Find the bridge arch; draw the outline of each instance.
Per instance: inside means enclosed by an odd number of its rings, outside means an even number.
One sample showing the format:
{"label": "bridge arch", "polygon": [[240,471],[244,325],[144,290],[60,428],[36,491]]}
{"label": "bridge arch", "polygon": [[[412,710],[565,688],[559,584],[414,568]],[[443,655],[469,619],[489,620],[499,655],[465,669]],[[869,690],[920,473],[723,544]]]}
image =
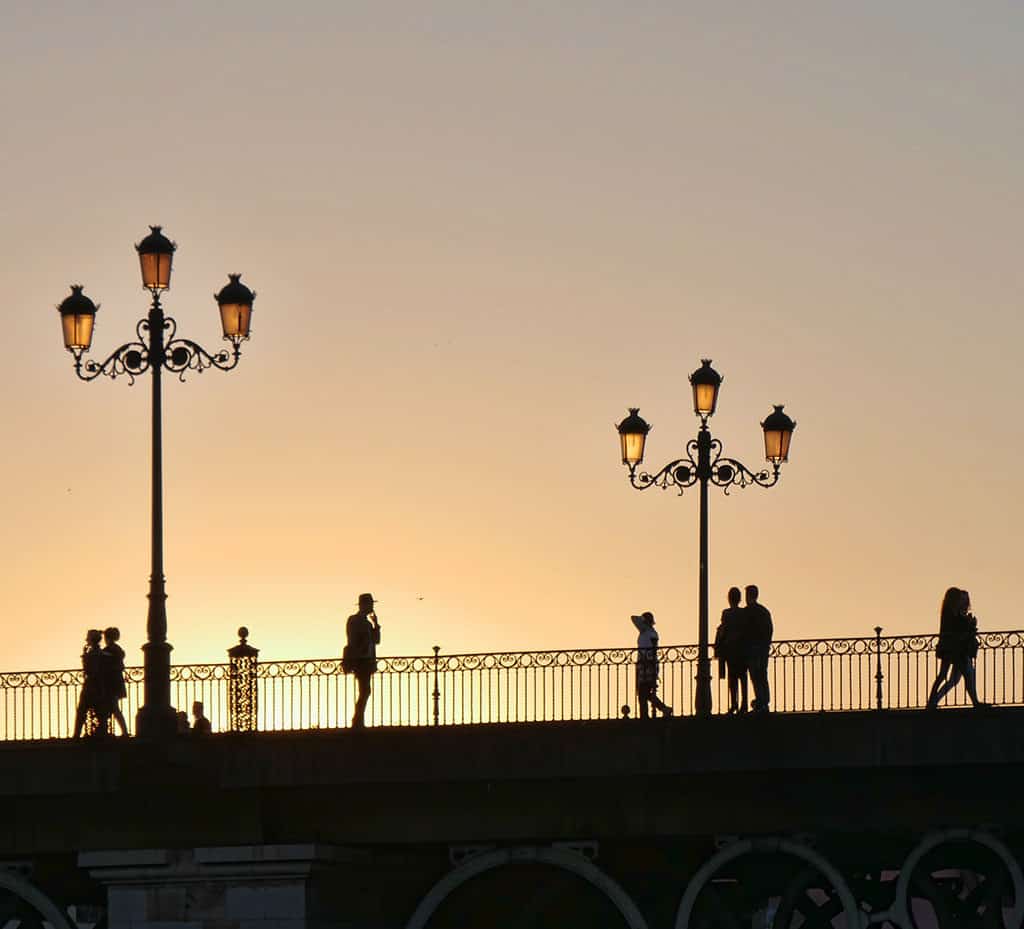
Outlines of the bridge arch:
{"label": "bridge arch", "polygon": [[617,909],[630,929],[647,929],[647,924],[639,909],[622,887],[612,878],[586,858],[576,852],[556,847],[519,846],[480,853],[465,860],[435,884],[419,904],[406,925],[406,929],[424,929],[431,917],[445,899],[457,888],[482,873],[511,864],[522,863],[536,863],[548,865],[568,871],[583,879],[603,893]]}
{"label": "bridge arch", "polygon": [[748,838],[731,843],[713,856],[694,874],[685,891],[678,910],[675,925],[676,929],[688,929],[696,900],[701,891],[724,865],[747,854],[781,853],[790,855],[802,860],[815,868],[827,879],[838,894],[848,929],[860,929],[861,919],[857,904],[849,887],[842,875],[826,858],[812,848],[796,841],[779,838]]}
{"label": "bridge arch", "polygon": [[912,850],[901,868],[896,891],[895,920],[900,927],[913,927],[910,911],[911,883],[915,869],[928,853],[948,842],[974,842],[994,853],[1006,867],[1013,884],[1014,892],[1014,905],[1008,925],[1017,926],[1024,924],[1024,874],[1019,863],[1006,845],[993,835],[981,829],[959,828],[950,828],[930,833]]}
{"label": "bridge arch", "polygon": [[36,910],[53,929],[74,929],[67,915],[47,896],[26,878],[13,871],[0,869],[0,890],[6,890],[25,901]]}

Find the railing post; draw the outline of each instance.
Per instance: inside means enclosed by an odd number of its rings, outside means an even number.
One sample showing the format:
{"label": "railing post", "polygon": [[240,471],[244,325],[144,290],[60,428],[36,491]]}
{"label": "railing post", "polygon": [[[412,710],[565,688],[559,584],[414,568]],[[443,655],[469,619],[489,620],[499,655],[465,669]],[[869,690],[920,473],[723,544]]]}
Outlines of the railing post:
{"label": "railing post", "polygon": [[239,643],[228,650],[229,662],[228,697],[229,729],[238,732],[257,731],[258,703],[257,675],[259,650],[248,644],[247,639],[249,631],[245,626],[238,629]]}
{"label": "railing post", "polygon": [[440,698],[439,681],[439,653],[440,647],[436,645],[433,648],[434,656],[433,665],[434,683],[433,696],[433,723],[435,726],[439,725],[439,702]]}
{"label": "railing post", "polygon": [[876,635],[876,672],[875,676],[876,686],[876,708],[880,711],[883,707],[883,687],[884,675],[882,670],[881,651],[881,640],[882,626],[876,626],[874,631]]}

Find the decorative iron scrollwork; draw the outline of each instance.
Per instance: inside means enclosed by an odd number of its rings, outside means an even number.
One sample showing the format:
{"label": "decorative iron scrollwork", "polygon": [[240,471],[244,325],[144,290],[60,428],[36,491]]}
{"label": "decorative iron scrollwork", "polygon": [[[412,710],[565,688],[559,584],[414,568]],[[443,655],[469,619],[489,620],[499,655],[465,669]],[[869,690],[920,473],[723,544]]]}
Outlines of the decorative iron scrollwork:
{"label": "decorative iron scrollwork", "polygon": [[[723,489],[724,494],[728,494],[731,487],[744,488],[755,484],[765,488],[773,487],[780,478],[780,467],[776,463],[773,468],[753,471],[738,460],[722,456],[722,443],[717,439],[711,439],[708,445],[709,451],[707,478],[709,482]],[[700,480],[700,452],[698,439],[690,439],[686,445],[687,456],[671,461],[655,474],[630,468],[629,477],[632,487],[643,490],[653,487],[664,489],[674,488],[681,494]]]}

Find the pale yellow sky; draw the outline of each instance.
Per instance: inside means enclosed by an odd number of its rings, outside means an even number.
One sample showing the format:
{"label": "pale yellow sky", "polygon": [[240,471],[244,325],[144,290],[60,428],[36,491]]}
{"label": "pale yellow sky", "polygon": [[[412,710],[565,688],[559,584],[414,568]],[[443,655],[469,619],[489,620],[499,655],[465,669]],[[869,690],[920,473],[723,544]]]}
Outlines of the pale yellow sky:
{"label": "pale yellow sky", "polygon": [[707,356],[726,378],[712,428],[734,458],[761,463],[760,420],[781,402],[798,422],[790,461],[777,488],[711,495],[712,614],[730,585],[758,582],[781,638],[932,630],[944,588],[968,587],[983,628],[1016,628],[1021,368],[1022,111],[1024,10],[1018,3],[484,3],[179,3],[13,4],[0,37],[0,98],[5,116],[0,233],[7,328],[3,369],[5,528],[0,544],[1,669],[74,666],[86,627],[119,624],[130,661],[144,638],[148,568],[149,383],[79,383],[61,343],[56,305],[77,282],[100,304],[93,358],[130,339],[146,307],[132,245],[157,221],[180,246],[166,305],[183,335],[219,347],[215,292],[237,270],[259,294],[240,368],[166,384],[165,505],[169,632],[176,661],[219,660],[243,622],[265,658],[336,655],[358,592],[376,592],[387,654],[630,644],[630,612],[654,610],[665,642],[696,640],[697,497],[629,489],[612,427],[635,404],[652,424],[648,463],[656,467],[679,455],[696,430],[686,376]]}

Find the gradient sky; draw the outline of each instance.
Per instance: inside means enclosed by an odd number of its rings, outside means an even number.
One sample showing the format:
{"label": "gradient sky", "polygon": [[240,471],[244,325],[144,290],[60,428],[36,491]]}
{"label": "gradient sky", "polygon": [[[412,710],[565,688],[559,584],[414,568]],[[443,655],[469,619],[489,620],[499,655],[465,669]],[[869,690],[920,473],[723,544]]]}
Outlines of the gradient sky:
{"label": "gradient sky", "polygon": [[180,245],[166,305],[185,337],[220,346],[214,293],[235,270],[257,291],[252,337],[237,371],[166,382],[165,506],[169,631],[176,661],[220,660],[243,622],[265,659],[337,655],[358,592],[377,594],[386,654],[631,645],[630,612],[655,611],[664,643],[696,640],[698,496],[629,489],[613,426],[635,404],[652,424],[648,465],[674,459],[696,431],[686,376],[707,356],[726,378],[712,427],[728,453],[755,467],[762,457],[759,421],[779,402],[799,423],[780,485],[711,496],[712,616],[730,584],[759,583],[779,638],[932,631],[945,587],[968,587],[983,629],[1019,628],[1021,399],[1024,10],[1018,2],[530,2],[98,3],[7,3],[0,45],[3,193],[0,216],[6,359],[2,368],[4,531],[0,540],[0,669],[75,666],[86,627],[119,624],[130,662],[142,660],[149,558],[149,382],[78,382],[53,308],[77,282],[100,304],[93,358],[130,339],[147,306],[132,245],[156,222]]}

